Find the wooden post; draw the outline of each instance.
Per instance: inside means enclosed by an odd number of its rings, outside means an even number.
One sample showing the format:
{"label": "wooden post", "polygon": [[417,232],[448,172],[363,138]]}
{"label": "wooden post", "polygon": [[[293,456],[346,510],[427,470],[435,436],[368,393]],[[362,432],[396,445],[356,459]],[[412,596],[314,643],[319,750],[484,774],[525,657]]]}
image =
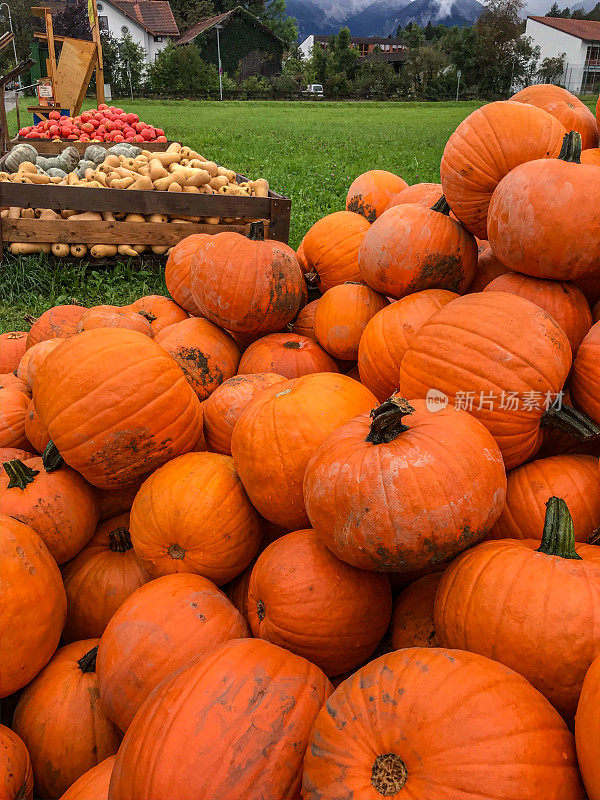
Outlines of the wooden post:
{"label": "wooden post", "polygon": [[93,40],[96,46],[96,88],[97,106],[105,102],[104,85],[104,76],[102,48],[96,0],[90,0],[93,10],[93,19],[92,32]]}
{"label": "wooden post", "polygon": [[49,54],[48,64],[49,68],[49,73],[48,77],[52,80],[53,85],[53,89],[55,92],[54,79],[56,68],[56,60],[54,40],[52,17],[50,10],[46,8],[45,13],[45,21]]}

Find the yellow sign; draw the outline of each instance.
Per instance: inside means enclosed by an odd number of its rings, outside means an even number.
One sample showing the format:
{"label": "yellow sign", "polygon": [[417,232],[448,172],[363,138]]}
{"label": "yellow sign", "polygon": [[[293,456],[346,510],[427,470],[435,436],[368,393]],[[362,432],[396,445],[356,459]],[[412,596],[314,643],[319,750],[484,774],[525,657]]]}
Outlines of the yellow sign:
{"label": "yellow sign", "polygon": [[94,5],[93,0],[88,0],[88,13],[90,28],[93,28],[95,19],[94,18]]}

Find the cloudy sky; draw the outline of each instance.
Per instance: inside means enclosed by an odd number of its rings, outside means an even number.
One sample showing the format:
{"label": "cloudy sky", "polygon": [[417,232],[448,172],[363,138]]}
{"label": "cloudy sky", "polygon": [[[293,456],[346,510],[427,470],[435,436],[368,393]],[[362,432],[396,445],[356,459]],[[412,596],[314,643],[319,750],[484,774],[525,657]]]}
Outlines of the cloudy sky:
{"label": "cloudy sky", "polygon": [[[343,19],[350,15],[358,12],[372,4],[374,0],[314,0],[323,10],[327,16],[333,19]],[[542,14],[546,12],[552,4],[552,0],[526,0],[525,12],[531,14]],[[405,0],[390,0],[390,6],[397,2],[399,6],[407,5]],[[575,5],[578,0],[564,0],[564,5]],[[450,8],[453,0],[440,0],[441,5],[447,4]]]}

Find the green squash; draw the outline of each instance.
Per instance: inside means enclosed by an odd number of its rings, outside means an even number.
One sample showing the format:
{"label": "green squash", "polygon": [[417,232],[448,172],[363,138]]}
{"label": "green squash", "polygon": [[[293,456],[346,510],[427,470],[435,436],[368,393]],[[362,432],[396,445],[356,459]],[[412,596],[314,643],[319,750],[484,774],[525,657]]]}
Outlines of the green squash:
{"label": "green squash", "polygon": [[22,143],[13,148],[7,157],[4,165],[7,172],[13,173],[18,171],[19,165],[24,162],[28,161],[35,164],[38,156],[37,150],[31,145],[24,143]]}

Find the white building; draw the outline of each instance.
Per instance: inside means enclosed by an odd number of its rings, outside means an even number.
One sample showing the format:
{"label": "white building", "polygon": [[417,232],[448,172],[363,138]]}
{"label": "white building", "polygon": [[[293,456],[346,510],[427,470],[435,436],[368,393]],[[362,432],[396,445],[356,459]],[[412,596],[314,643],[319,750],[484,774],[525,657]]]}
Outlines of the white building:
{"label": "white building", "polygon": [[528,16],[526,25],[525,36],[530,37],[533,45],[540,47],[540,58],[555,57],[564,54],[564,71],[560,83],[574,94],[599,92],[600,86],[600,21],[595,21],[533,16]]}
{"label": "white building", "polygon": [[109,32],[118,40],[128,33],[135,42],[143,47],[146,53],[146,60],[149,64],[154,61],[158,53],[166,47],[169,42],[179,37],[179,31],[168,0],[98,0],[97,5],[100,30]]}

